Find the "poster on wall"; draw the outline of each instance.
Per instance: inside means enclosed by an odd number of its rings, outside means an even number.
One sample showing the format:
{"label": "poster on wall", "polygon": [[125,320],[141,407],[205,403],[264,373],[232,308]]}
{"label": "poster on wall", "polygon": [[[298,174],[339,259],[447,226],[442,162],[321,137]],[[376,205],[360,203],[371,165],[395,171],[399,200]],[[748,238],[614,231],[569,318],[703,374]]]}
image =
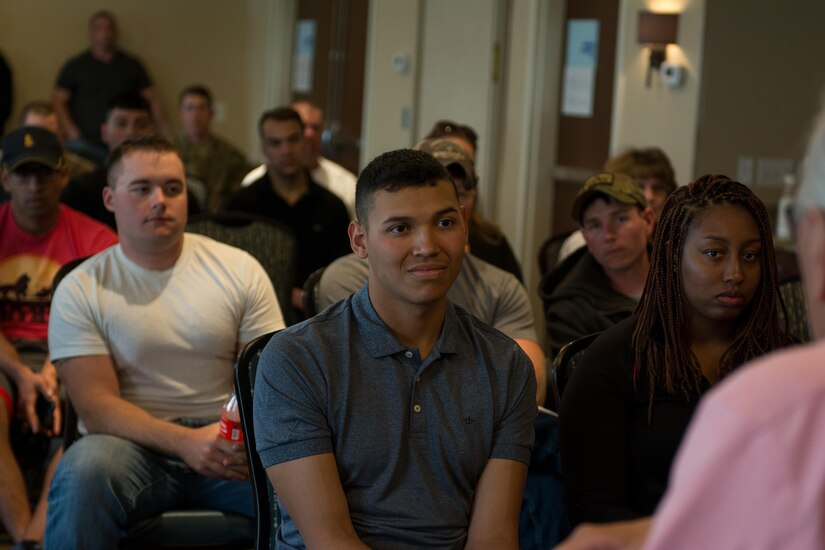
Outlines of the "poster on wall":
{"label": "poster on wall", "polygon": [[565,67],[563,72],[562,115],[586,118],[593,117],[593,105],[598,49],[599,20],[594,19],[572,19],[568,21]]}
{"label": "poster on wall", "polygon": [[292,71],[292,91],[299,93],[311,93],[313,86],[313,80],[314,58],[316,46],[316,21],[312,20],[299,20],[296,24],[295,44]]}

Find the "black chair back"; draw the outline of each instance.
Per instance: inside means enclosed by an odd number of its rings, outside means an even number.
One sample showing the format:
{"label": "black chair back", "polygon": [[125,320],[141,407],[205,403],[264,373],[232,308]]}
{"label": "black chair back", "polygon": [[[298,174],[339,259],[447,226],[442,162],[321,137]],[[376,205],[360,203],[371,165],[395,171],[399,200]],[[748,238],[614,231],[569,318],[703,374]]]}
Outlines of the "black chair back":
{"label": "black chair back", "polygon": [[291,301],[292,290],[295,285],[297,248],[294,234],[290,228],[271,219],[240,212],[219,212],[192,217],[187,225],[187,231],[204,235],[248,252],[260,262],[272,281],[285,321],[288,325],[296,321]]}
{"label": "black chair back", "polygon": [[561,397],[568,381],[573,372],[580,362],[587,348],[597,336],[602,333],[598,332],[577,339],[563,346],[553,361],[551,366],[551,370],[548,376],[548,382],[551,386],[548,392],[548,399],[552,397],[553,402],[548,404],[550,409],[556,412],[560,410]]}
{"label": "black chair back", "polygon": [[247,344],[238,356],[235,369],[235,383],[246,450],[247,454],[256,510],[256,550],[263,550],[274,548],[275,535],[280,524],[280,518],[277,499],[257,451],[253,419],[253,403],[255,378],[260,354],[275,332],[257,337]]}
{"label": "black chair back", "polygon": [[318,300],[318,293],[320,281],[326,267],[322,267],[311,273],[305,282],[302,289],[303,293],[303,299],[304,313],[307,319],[319,313]]}

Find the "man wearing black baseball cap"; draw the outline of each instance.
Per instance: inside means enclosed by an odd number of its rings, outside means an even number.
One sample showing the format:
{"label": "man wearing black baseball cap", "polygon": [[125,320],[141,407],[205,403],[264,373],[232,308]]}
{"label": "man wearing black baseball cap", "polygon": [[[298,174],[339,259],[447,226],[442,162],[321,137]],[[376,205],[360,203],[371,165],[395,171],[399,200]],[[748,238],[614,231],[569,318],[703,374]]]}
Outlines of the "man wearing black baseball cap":
{"label": "man wearing black baseball cap", "polygon": [[641,295],[649,267],[648,243],[653,229],[653,213],[640,186],[631,178],[621,173],[597,173],[587,179],[576,197],[572,209],[572,217],[580,223],[587,246],[569,257],[543,278],[539,291],[544,302],[550,352],[554,355],[568,342],[589,334],[602,331],[632,314]]}
{"label": "man wearing black baseball cap", "polygon": [[56,135],[42,128],[26,126],[9,133],[3,140],[0,179],[11,200],[0,205],[0,338],[0,469],[5,480],[0,485],[0,521],[15,541],[37,541],[42,538],[46,490],[42,496],[33,520],[20,469],[10,449],[8,434],[11,421],[17,414],[32,431],[49,435],[59,431],[59,411],[50,419],[54,429],[42,425],[35,410],[39,395],[57,406],[57,375],[54,367],[47,358],[47,328],[52,279],[59,268],[66,262],[93,254],[115,243],[118,238],[109,228],[59,203],[60,192],[68,179],[62,149]]}

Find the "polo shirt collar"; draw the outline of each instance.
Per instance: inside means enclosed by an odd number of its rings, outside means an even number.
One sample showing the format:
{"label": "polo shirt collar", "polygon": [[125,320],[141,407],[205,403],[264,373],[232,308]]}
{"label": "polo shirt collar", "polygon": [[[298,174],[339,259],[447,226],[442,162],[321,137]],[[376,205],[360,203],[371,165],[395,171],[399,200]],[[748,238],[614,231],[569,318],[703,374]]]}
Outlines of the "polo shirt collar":
{"label": "polo shirt collar", "polygon": [[[352,305],[357,321],[357,327],[366,348],[373,358],[379,358],[393,355],[409,350],[404,345],[400,343],[376,312],[369,298],[367,283],[353,295]],[[448,300],[446,306],[445,317],[441,333],[432,352],[434,358],[444,354],[453,354],[458,352],[461,330],[455,306]]]}

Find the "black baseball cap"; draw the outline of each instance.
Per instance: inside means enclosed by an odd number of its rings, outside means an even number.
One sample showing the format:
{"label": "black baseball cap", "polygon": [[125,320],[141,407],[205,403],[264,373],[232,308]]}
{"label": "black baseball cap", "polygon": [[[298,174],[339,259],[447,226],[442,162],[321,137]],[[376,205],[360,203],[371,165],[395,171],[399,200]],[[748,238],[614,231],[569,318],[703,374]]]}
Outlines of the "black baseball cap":
{"label": "black baseball cap", "polygon": [[12,171],[25,163],[37,163],[55,170],[62,168],[63,164],[63,149],[56,135],[43,128],[31,126],[24,126],[13,131],[6,135],[2,142],[2,165],[5,170]]}

